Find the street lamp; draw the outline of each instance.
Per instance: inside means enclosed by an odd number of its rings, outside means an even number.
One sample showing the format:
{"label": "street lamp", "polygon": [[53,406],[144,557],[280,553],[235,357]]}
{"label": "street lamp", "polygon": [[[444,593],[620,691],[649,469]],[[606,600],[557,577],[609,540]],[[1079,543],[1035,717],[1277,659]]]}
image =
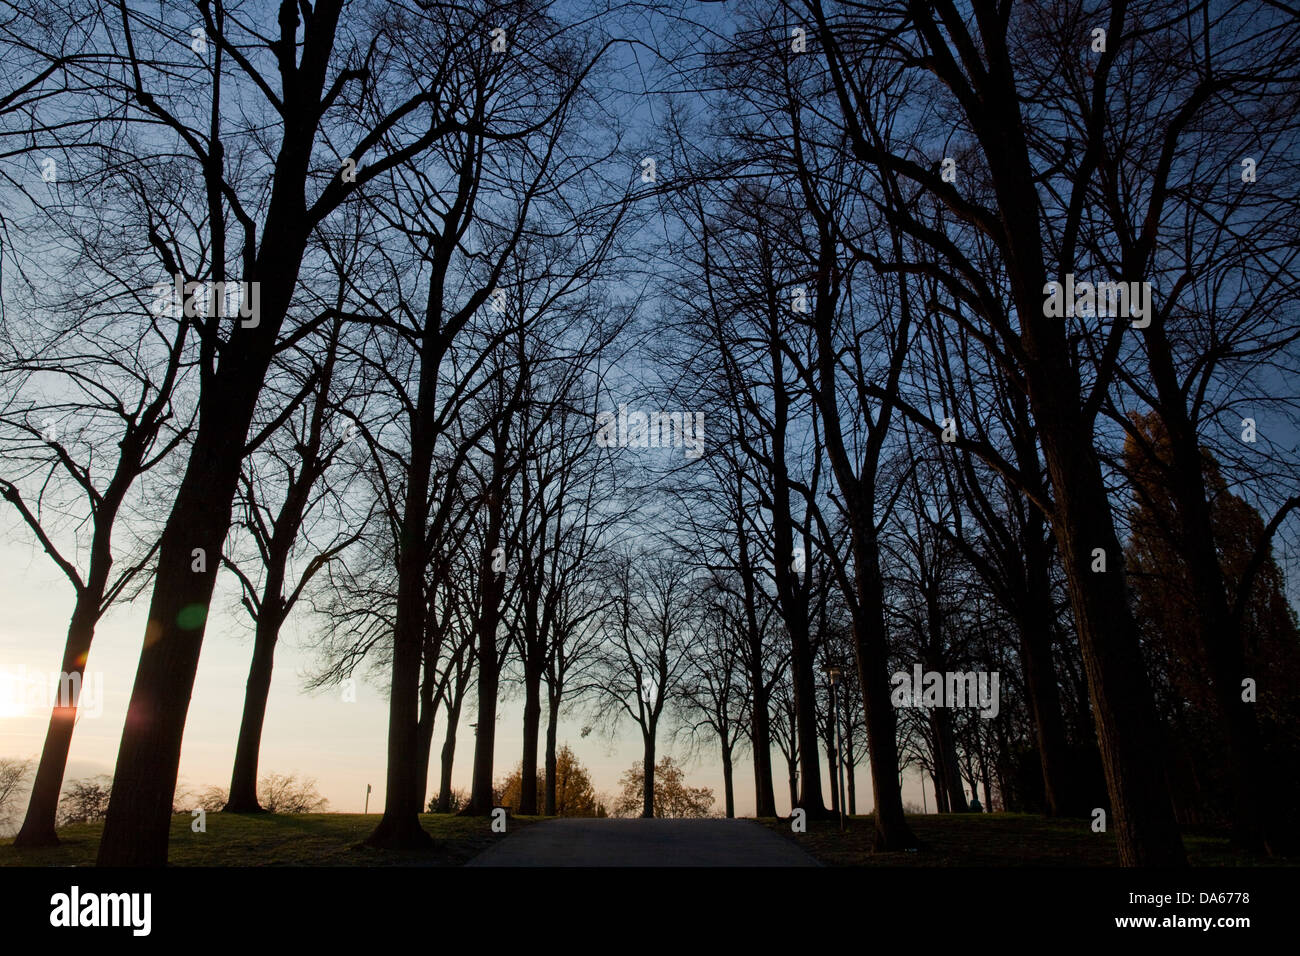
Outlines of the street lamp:
{"label": "street lamp", "polygon": [[827,676],[831,692],[831,714],[834,731],[834,738],[840,830],[844,831],[844,808],[845,804],[843,766],[841,755],[842,740],[837,711],[837,686],[843,675],[843,670],[838,664],[830,663],[823,668]]}

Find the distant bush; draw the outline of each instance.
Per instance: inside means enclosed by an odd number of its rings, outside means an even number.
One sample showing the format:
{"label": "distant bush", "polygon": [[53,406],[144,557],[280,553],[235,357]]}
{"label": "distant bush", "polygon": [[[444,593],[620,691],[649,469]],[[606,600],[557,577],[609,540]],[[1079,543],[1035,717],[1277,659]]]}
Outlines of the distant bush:
{"label": "distant bush", "polygon": [[59,826],[65,826],[70,824],[102,821],[106,816],[111,795],[112,779],[108,774],[72,781],[65,789],[59,804],[57,820]]}
{"label": "distant bush", "polygon": [[328,805],[328,800],[319,795],[314,778],[307,778],[299,780],[296,774],[283,775],[272,773],[263,777],[258,786],[258,803],[266,810],[273,813],[297,814],[323,811]]}
{"label": "distant bush", "polygon": [[215,785],[210,785],[195,795],[192,800],[190,809],[201,809],[207,812],[220,812],[228,802],[229,796],[229,790]]}
{"label": "distant bush", "polygon": [[8,835],[16,825],[22,810],[21,799],[28,789],[27,778],[32,770],[32,760],[26,759],[3,757],[0,761],[0,836]]}
{"label": "distant bush", "polygon": [[[453,789],[449,795],[448,812],[457,813],[469,804],[469,792],[464,790]],[[427,812],[432,813],[440,812],[438,807],[439,795],[435,793],[430,799],[427,808]]]}

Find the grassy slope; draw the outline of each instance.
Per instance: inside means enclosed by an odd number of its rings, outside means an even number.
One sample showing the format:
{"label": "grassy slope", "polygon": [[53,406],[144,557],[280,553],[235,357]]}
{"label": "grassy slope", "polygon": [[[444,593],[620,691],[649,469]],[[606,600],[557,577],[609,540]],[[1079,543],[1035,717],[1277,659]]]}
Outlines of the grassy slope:
{"label": "grassy slope", "polygon": [[[872,853],[873,820],[870,815],[847,818],[845,833],[840,834],[837,821],[809,823],[806,834],[794,834],[789,820],[768,818],[758,821],[798,843],[826,865],[909,866],[1116,866],[1118,857],[1112,833],[1092,833],[1088,820],[1062,820],[1027,814],[979,814],[909,815],[908,821],[922,846],[917,852]],[[1263,863],[1295,865],[1296,860],[1262,860],[1240,856],[1231,851],[1226,835],[1184,831],[1184,843],[1192,866],[1236,866]]]}
{"label": "grassy slope", "polygon": [[[377,850],[358,845],[377,825],[380,815],[328,813],[297,815],[231,815],[211,813],[206,816],[206,833],[192,833],[190,815],[177,815],[172,821],[169,849],[169,864],[185,866],[424,866],[460,865],[502,837],[490,831],[491,818],[422,814],[421,823],[436,841],[431,851],[402,853]],[[103,824],[96,823],[67,826],[59,831],[61,846],[47,849],[14,850],[11,840],[0,841],[0,866],[93,866]],[[509,831],[536,821],[541,817],[511,817]]]}

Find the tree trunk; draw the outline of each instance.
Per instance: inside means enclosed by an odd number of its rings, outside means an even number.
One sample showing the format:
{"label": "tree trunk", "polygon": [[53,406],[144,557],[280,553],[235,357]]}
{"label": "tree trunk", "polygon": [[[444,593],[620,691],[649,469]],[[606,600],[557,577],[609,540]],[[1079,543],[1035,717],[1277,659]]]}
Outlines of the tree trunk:
{"label": "tree trunk", "polygon": [[441,814],[450,812],[450,807],[452,784],[452,775],[461,702],[459,698],[450,711],[441,754],[440,781],[438,809]]}
{"label": "tree trunk", "polygon": [[797,761],[787,756],[788,783],[789,787],[790,801],[792,810],[798,806],[798,768]]}
{"label": "tree trunk", "polygon": [[540,689],[542,675],[540,665],[526,665],[524,677],[525,687],[525,701],[523,717],[523,746],[520,806],[516,809],[519,814],[534,815],[538,813],[537,800],[538,740],[541,710]]}
{"label": "tree trunk", "polygon": [[[477,716],[471,797],[469,804],[463,812],[468,815],[489,815],[494,807],[493,774],[496,718],[499,677],[496,637],[499,609],[499,591],[495,585],[487,584],[490,593],[484,603],[491,602],[491,607],[485,609],[480,620],[477,657],[478,673]],[[488,559],[486,573],[493,577]]]}
{"label": "tree trunk", "polygon": [[1076,815],[1086,812],[1068,785],[1068,748],[1064,721],[1052,658],[1050,625],[1043,621],[1043,616],[1036,614],[1035,619],[1043,623],[1019,627],[1019,645],[1024,664],[1024,670],[1044,787],[1047,816]]}
{"label": "tree trunk", "polygon": [[732,748],[724,742],[722,748],[724,788],[725,818],[730,819],[735,818],[735,808],[733,778]]}
{"label": "tree trunk", "polygon": [[936,813],[943,813],[950,812],[948,797],[949,791],[944,763],[939,754],[938,746],[932,746],[932,756],[933,766],[931,772],[935,790]]}
{"label": "tree trunk", "polygon": [[750,560],[749,541],[743,511],[743,501],[738,498],[737,511],[740,516],[737,522],[737,537],[746,615],[746,658],[752,701],[750,734],[752,747],[755,783],[756,817],[776,817],[771,748],[771,729],[770,696],[763,668],[764,649],[762,632],[758,623],[754,576]]}
{"label": "tree trunk", "polygon": [[62,693],[62,674],[69,675],[69,687],[75,677],[76,692],[68,707],[59,706],[63,700],[55,701],[24,821],[12,844],[16,847],[54,846],[60,844],[55,831],[58,807],[67,761],[76,720],[77,706],[89,652],[93,639],[101,596],[84,592],[78,597],[70,622],[66,638],[58,691]]}
{"label": "tree trunk", "polygon": [[[998,758],[994,765],[995,774],[999,789],[1001,810],[1005,812],[1010,809],[1007,804],[1007,796],[1011,791],[1007,777],[1007,773],[1011,763],[1007,738],[1004,725],[998,724],[995,728]],[[991,806],[988,811],[992,812]]]}
{"label": "tree trunk", "polygon": [[[872,771],[875,831],[873,847],[878,851],[914,848],[918,843],[904,817],[900,787],[897,783],[899,761],[897,737],[897,716],[891,702],[887,647],[887,630],[884,618],[884,586],[880,571],[879,552],[870,508],[853,516],[853,548],[859,613],[855,617],[853,627],[859,682],[863,694],[868,757]],[[859,506],[870,505],[875,499],[872,483],[860,486]]]}
{"label": "tree trunk", "polygon": [[826,752],[831,800],[831,814],[836,816],[840,814],[838,776],[838,766],[833,741],[826,741]]}
{"label": "tree trunk", "polygon": [[417,725],[418,749],[420,765],[417,775],[418,791],[418,812],[423,812],[426,806],[425,797],[428,790],[428,775],[436,718],[435,688],[436,678],[433,664],[426,660],[420,690],[420,707]]}
{"label": "tree trunk", "polygon": [[643,734],[644,753],[643,762],[645,770],[643,781],[643,805],[642,818],[654,818],[654,796],[656,745],[654,729],[652,727],[649,732]]}
{"label": "tree trunk", "polygon": [[752,700],[751,737],[755,781],[756,817],[776,817],[771,751],[771,731],[769,707],[769,696],[763,685],[761,672],[756,675],[751,672]]}
{"label": "tree trunk", "polygon": [[497,432],[494,441],[491,475],[487,492],[487,524],[480,564],[479,586],[482,596],[479,619],[476,623],[478,678],[478,724],[476,730],[472,790],[469,806],[463,812],[468,815],[490,815],[494,806],[493,778],[495,732],[500,663],[497,654],[497,631],[500,618],[500,605],[505,586],[504,571],[494,570],[497,549],[500,545],[505,503],[505,469],[506,441],[504,428]]}
{"label": "tree trunk", "polygon": [[[475,734],[471,793],[468,805],[461,812],[465,815],[489,815],[494,808],[495,798],[492,779],[494,759],[496,708],[499,679],[496,667],[495,641],[490,641],[487,648],[478,654],[479,669],[477,703],[477,723]],[[484,660],[490,661],[484,670]]]}
{"label": "tree trunk", "polygon": [[[422,343],[416,405],[412,422],[410,459],[406,472],[408,483],[400,526],[396,560],[398,580],[391,667],[385,805],[383,816],[373,833],[364,841],[367,845],[388,849],[424,848],[433,842],[418,820],[421,798],[419,776],[419,699],[428,609],[426,597],[428,563],[427,522],[436,427],[435,411],[438,363],[435,345],[426,337]],[[428,300],[429,313],[443,300],[437,280],[431,282]]]}
{"label": "tree trunk", "polygon": [[967,799],[963,791],[963,800],[965,804],[965,812],[971,812],[970,805],[970,800],[978,800],[979,784],[979,775],[976,773],[974,761],[969,753],[966,753],[964,763],[965,779],[969,784],[969,798]]}
{"label": "tree trunk", "polygon": [[[234,351],[220,369],[229,374],[215,383],[203,406],[219,410],[201,419],[189,462],[159,546],[155,585],[148,613],[146,632],[116,763],[112,793],[97,858],[97,866],[161,866],[166,863],[169,831],[184,729],[221,553],[229,527],[246,434],[267,363],[240,363]],[[279,327],[264,314],[257,330]],[[297,267],[285,262],[290,278],[296,278]],[[202,570],[193,569],[202,555]],[[270,298],[263,287],[263,304]],[[289,289],[282,294],[287,306]]]}
{"label": "tree trunk", "polygon": [[958,813],[968,811],[969,805],[964,793],[952,724],[951,714],[944,708],[940,707],[931,710],[931,720],[937,744],[936,759],[940,761],[943,769],[942,775],[947,791],[946,803],[950,812]]}
{"label": "tree trunk", "polygon": [[558,715],[560,704],[560,698],[550,693],[548,688],[548,717],[546,737],[545,770],[545,815],[554,816],[557,812],[557,743]]}
{"label": "tree trunk", "polygon": [[256,791],[261,738],[272,679],[274,653],[278,638],[280,623],[272,610],[266,609],[256,623],[253,655],[246,684],[246,693],[228,799],[223,812],[234,813],[262,813]]}
{"label": "tree trunk", "polygon": [[826,818],[830,815],[825,806],[822,791],[818,756],[819,744],[816,717],[816,690],[811,649],[806,619],[800,627],[787,622],[792,644],[792,661],[795,714],[795,730],[798,740],[799,783],[800,793],[797,805],[806,811],[808,819]]}

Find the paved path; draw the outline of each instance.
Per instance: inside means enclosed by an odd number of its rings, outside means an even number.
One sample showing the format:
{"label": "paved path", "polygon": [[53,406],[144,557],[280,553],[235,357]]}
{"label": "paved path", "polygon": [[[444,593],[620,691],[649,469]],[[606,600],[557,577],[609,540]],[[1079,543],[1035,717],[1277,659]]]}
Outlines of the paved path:
{"label": "paved path", "polygon": [[647,866],[818,866],[817,862],[795,843],[752,821],[732,820],[619,819],[556,819],[527,826],[501,837],[501,842],[468,862],[466,866],[556,866],[560,867]]}

